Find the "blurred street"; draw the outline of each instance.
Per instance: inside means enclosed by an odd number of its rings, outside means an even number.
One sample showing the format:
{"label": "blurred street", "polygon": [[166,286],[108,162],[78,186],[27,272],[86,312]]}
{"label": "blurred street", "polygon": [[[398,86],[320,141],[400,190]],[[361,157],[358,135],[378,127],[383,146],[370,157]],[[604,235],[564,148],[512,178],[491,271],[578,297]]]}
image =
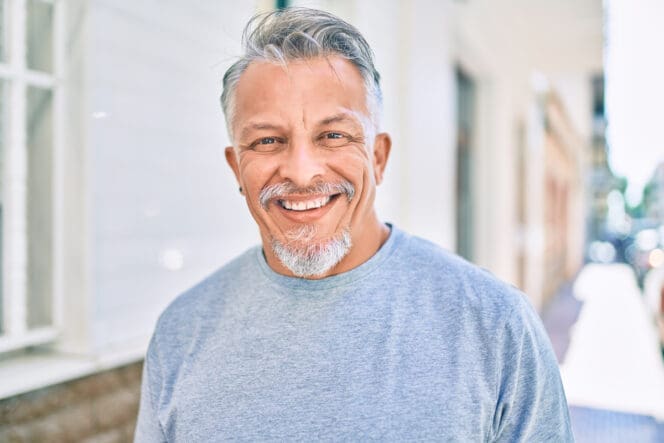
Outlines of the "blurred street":
{"label": "blurred street", "polygon": [[589,264],[582,269],[574,282],[563,287],[542,315],[561,365],[561,372],[570,408],[575,435],[578,442],[664,442],[664,361],[661,356],[653,317],[646,304],[630,268],[622,264]]}

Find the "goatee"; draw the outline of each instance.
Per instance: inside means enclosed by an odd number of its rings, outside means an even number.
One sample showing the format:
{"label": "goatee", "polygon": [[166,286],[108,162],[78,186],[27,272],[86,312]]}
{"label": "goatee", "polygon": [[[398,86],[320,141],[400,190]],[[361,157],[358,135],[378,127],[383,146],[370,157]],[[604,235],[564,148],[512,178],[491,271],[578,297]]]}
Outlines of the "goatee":
{"label": "goatee", "polygon": [[352,245],[350,232],[347,228],[332,238],[320,241],[314,240],[316,229],[314,225],[307,225],[287,233],[287,244],[276,239],[272,239],[272,250],[285,267],[298,277],[315,277],[325,274],[342,260],[348,253]]}

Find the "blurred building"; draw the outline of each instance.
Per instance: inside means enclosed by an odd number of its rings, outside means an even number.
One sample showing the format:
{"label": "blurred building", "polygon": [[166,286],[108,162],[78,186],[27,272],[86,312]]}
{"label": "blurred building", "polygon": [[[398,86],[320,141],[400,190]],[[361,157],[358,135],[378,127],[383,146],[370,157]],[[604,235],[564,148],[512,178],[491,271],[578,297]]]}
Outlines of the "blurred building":
{"label": "blurred building", "polygon": [[[469,210],[458,204],[456,238],[461,240],[467,236],[473,239],[472,253],[467,256],[525,290],[536,306],[542,307],[561,283],[573,275],[582,262],[585,237],[585,220],[589,199],[585,178],[591,168],[593,137],[603,131],[595,123],[594,107],[604,99],[596,96],[597,79],[602,76],[602,20],[601,1],[583,1],[574,3],[513,1],[507,2],[469,1],[451,3],[455,35],[453,42],[453,63],[462,69],[475,89],[474,133],[469,137],[460,132],[459,140],[470,138],[472,142],[471,155],[458,146],[459,158],[472,156],[471,187],[474,191]],[[455,173],[462,175],[468,172],[460,166]],[[464,219],[463,213],[469,213],[472,220]],[[463,84],[458,89],[463,97]],[[465,255],[464,247],[457,250]],[[456,113],[463,120],[463,112]]]}
{"label": "blurred building", "polygon": [[545,300],[560,288],[561,283],[570,279],[579,270],[583,260],[585,207],[586,199],[584,184],[585,158],[588,146],[576,131],[574,124],[569,118],[562,103],[551,92],[542,98],[544,109],[544,193],[544,249],[542,253],[544,261],[540,293]]}
{"label": "blurred building", "polygon": [[[588,170],[585,176],[585,185],[587,190],[588,202],[586,216],[587,229],[586,246],[597,240],[602,241],[612,240],[618,246],[615,259],[619,261],[625,260],[624,253],[619,244],[629,232],[629,224],[623,210],[621,214],[613,214],[609,204],[612,200],[617,198],[618,192],[625,192],[626,181],[615,176],[609,165],[609,153],[606,134],[607,124],[605,101],[605,85],[604,76],[598,76],[592,79],[592,99],[593,121]],[[624,200],[614,203],[614,207],[625,206]],[[615,197],[610,197],[612,191]]]}
{"label": "blurred building", "polygon": [[377,205],[382,218],[449,248],[524,289],[539,308],[555,288],[578,268],[582,256],[586,194],[582,187],[593,135],[593,81],[602,70],[601,0],[562,2],[553,0],[383,1],[326,0],[281,2],[217,0],[190,2],[83,0],[0,0],[0,131],[2,211],[2,289],[0,297],[0,398],[7,398],[140,361],[159,313],[175,296],[260,239],[222,153],[228,141],[218,101],[223,73],[239,53],[242,27],[253,13],[289,3],[324,8],[349,20],[363,32],[375,50],[385,98],[383,128],[393,136],[393,148],[384,184],[378,190]]}
{"label": "blurred building", "polygon": [[644,190],[643,199],[644,217],[656,221],[661,225],[664,226],[664,162],[658,164]]}
{"label": "blurred building", "polygon": [[616,189],[616,182],[609,168],[606,138],[606,121],[604,97],[604,78],[599,76],[593,79],[593,115],[592,140],[590,154],[589,170],[587,176],[587,184],[589,191],[588,232],[588,240],[603,238],[606,234],[606,222],[608,214],[607,198],[612,189]]}

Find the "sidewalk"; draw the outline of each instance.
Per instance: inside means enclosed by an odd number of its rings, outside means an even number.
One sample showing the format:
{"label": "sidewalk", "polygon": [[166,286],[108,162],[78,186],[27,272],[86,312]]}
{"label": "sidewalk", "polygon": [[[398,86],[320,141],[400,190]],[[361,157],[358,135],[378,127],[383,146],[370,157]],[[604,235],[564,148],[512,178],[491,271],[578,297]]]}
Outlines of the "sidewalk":
{"label": "sidewalk", "polygon": [[627,266],[618,264],[604,265],[590,264],[583,269],[574,283],[563,287],[542,315],[561,365],[561,372],[571,412],[577,442],[664,442],[664,363],[660,355],[653,322],[650,317],[631,271]]}

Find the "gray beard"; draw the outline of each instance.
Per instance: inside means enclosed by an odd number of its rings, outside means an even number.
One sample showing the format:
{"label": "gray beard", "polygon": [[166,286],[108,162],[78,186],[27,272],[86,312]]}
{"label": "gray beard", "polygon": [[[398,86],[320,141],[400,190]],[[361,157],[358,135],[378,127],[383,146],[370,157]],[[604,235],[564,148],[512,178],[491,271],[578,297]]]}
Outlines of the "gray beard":
{"label": "gray beard", "polygon": [[296,277],[313,277],[323,275],[341,261],[349,251],[352,245],[350,232],[347,228],[331,239],[320,242],[312,242],[316,232],[315,227],[308,225],[287,233],[287,243],[285,244],[276,239],[272,240],[272,250],[284,266],[290,270]]}

